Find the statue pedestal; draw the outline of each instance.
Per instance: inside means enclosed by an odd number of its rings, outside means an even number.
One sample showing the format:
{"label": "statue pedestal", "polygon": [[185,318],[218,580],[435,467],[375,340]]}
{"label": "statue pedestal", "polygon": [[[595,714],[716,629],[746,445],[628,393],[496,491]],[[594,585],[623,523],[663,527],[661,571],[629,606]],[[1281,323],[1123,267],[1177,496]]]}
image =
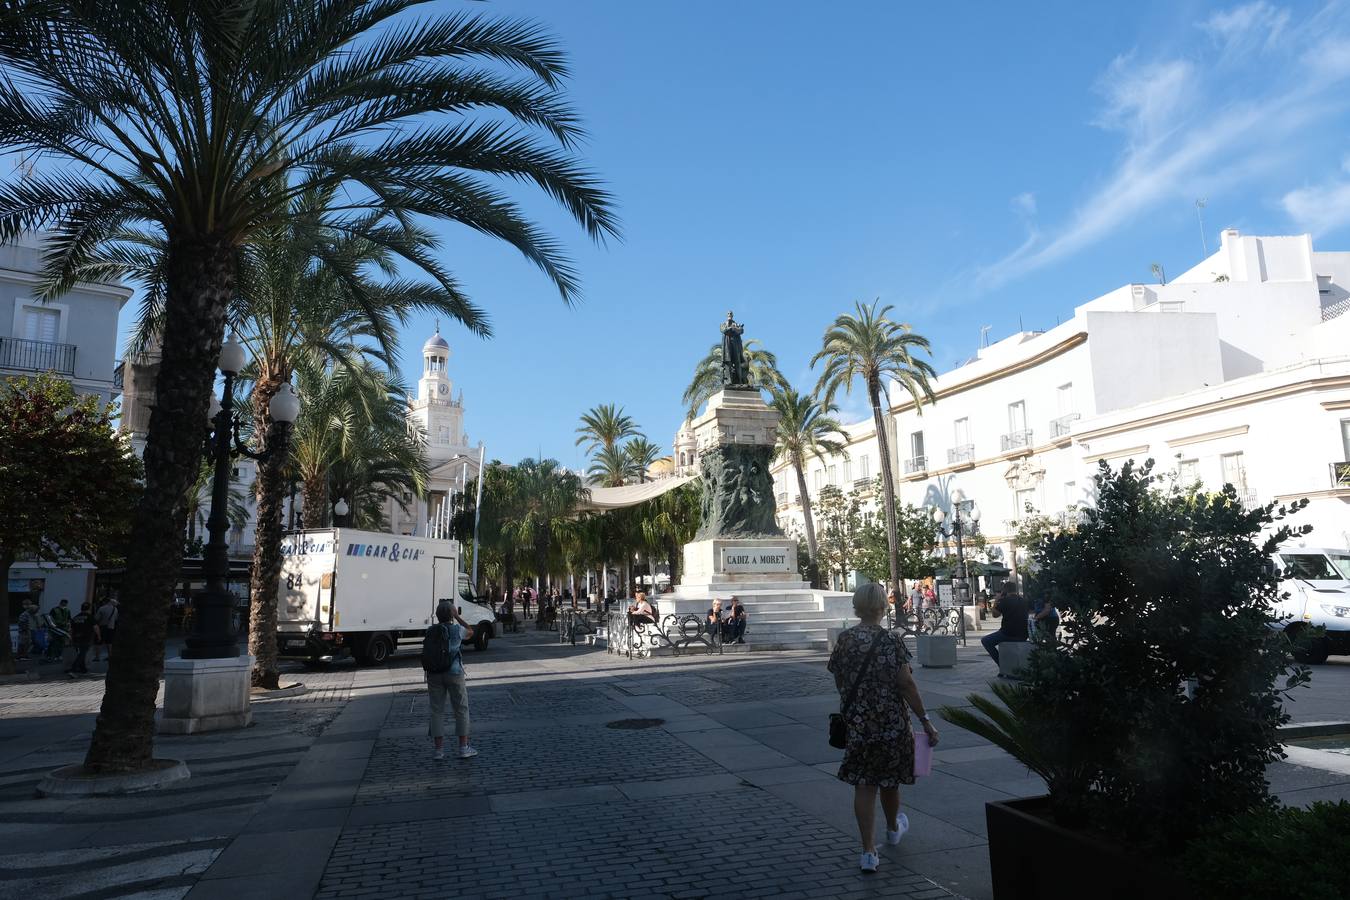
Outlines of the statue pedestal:
{"label": "statue pedestal", "polygon": [[658,597],[662,613],[705,612],[712,598],[728,599],[734,595],[757,591],[778,593],[809,590],[809,584],[801,580],[797,566],[797,546],[794,540],[784,537],[716,538],[694,541],[684,546],[681,582],[674,592]]}
{"label": "statue pedestal", "polygon": [[758,389],[724,388],[709,399],[704,413],[692,421],[691,425],[699,454],[725,444],[774,446],[776,442],[776,430],[779,414],[767,405]]}

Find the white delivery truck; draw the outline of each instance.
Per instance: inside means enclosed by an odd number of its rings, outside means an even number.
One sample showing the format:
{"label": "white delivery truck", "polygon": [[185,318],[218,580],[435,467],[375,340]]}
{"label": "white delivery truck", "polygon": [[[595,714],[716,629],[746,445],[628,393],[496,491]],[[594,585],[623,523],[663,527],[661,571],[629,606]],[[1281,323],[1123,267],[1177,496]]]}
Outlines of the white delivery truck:
{"label": "white delivery truck", "polygon": [[462,555],[457,541],[377,533],[346,528],[293,531],[282,538],[283,559],[278,598],[278,652],[283,656],[318,662],[353,656],[361,663],[381,664],[400,648],[420,647],[426,628],[435,622],[435,608],[442,599],[454,601],[465,621],[474,627],[474,648],[484,651],[495,632],[493,610],[467,600],[467,577],[460,572]]}
{"label": "white delivery truck", "polygon": [[1325,662],[1328,654],[1350,654],[1350,553],[1342,549],[1285,546],[1276,551],[1272,561],[1281,575],[1280,590],[1288,596],[1277,605],[1276,610],[1283,618],[1282,626],[1289,637],[1294,640],[1306,628],[1320,626],[1325,629],[1325,635],[1297,652],[1300,661],[1318,664]]}

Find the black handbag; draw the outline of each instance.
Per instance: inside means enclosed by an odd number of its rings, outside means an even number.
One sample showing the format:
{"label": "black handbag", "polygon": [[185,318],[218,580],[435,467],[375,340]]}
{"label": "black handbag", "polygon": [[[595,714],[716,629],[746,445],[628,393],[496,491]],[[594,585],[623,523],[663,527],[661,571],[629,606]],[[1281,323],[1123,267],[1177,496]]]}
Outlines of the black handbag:
{"label": "black handbag", "polygon": [[863,662],[855,681],[839,713],[830,713],[829,718],[829,742],[830,746],[841,749],[845,749],[847,745],[847,732],[846,717],[855,698],[861,682],[883,638],[879,635],[874,639],[871,647]]}

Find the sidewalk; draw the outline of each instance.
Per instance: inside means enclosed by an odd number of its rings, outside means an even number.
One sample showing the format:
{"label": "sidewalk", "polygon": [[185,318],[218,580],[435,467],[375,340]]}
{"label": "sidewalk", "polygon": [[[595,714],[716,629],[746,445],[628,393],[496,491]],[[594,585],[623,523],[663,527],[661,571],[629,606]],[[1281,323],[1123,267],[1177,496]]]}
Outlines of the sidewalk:
{"label": "sidewalk", "polygon": [[[346,897],[819,897],[984,898],[990,896],[983,805],[991,799],[1037,794],[1044,788],[1017,763],[974,735],[944,724],[934,774],[901,793],[912,831],[898,848],[884,848],[880,873],[860,875],[850,787],[833,777],[841,753],[826,744],[825,719],[838,701],[820,651],[632,660],[582,646],[559,646],[553,633],[529,630],[494,641],[487,653],[466,652],[477,759],[433,762],[426,732],[427,703],[416,658],[403,657],[382,669],[340,668],[292,675],[312,688],[307,696],[256,703],[254,726],[239,732],[160,739],[156,755],[187,758],[194,777],[182,787],[129,797],[73,801],[34,800],[30,791],[44,771],[79,759],[87,743],[102,682],[58,682],[0,686],[0,882],[10,894],[49,898],[142,896],[159,898]],[[973,642],[955,669],[917,671],[926,702],[932,710],[986,688],[993,666]],[[1294,706],[1301,720],[1350,718],[1350,664],[1316,668],[1313,685]],[[1350,795],[1350,775],[1282,763],[1271,768],[1270,780],[1289,803]]]}

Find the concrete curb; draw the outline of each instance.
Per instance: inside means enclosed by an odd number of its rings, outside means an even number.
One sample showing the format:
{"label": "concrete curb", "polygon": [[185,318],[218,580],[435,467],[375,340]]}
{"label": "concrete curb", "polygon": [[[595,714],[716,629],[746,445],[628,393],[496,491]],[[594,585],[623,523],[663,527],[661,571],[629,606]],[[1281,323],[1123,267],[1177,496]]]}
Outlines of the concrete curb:
{"label": "concrete curb", "polygon": [[122,795],[155,789],[171,783],[188,779],[191,774],[185,762],[170,759],[154,759],[154,768],[145,771],[113,775],[89,775],[84,773],[83,765],[66,766],[50,773],[41,780],[36,789],[38,795],[46,797],[107,796]]}

